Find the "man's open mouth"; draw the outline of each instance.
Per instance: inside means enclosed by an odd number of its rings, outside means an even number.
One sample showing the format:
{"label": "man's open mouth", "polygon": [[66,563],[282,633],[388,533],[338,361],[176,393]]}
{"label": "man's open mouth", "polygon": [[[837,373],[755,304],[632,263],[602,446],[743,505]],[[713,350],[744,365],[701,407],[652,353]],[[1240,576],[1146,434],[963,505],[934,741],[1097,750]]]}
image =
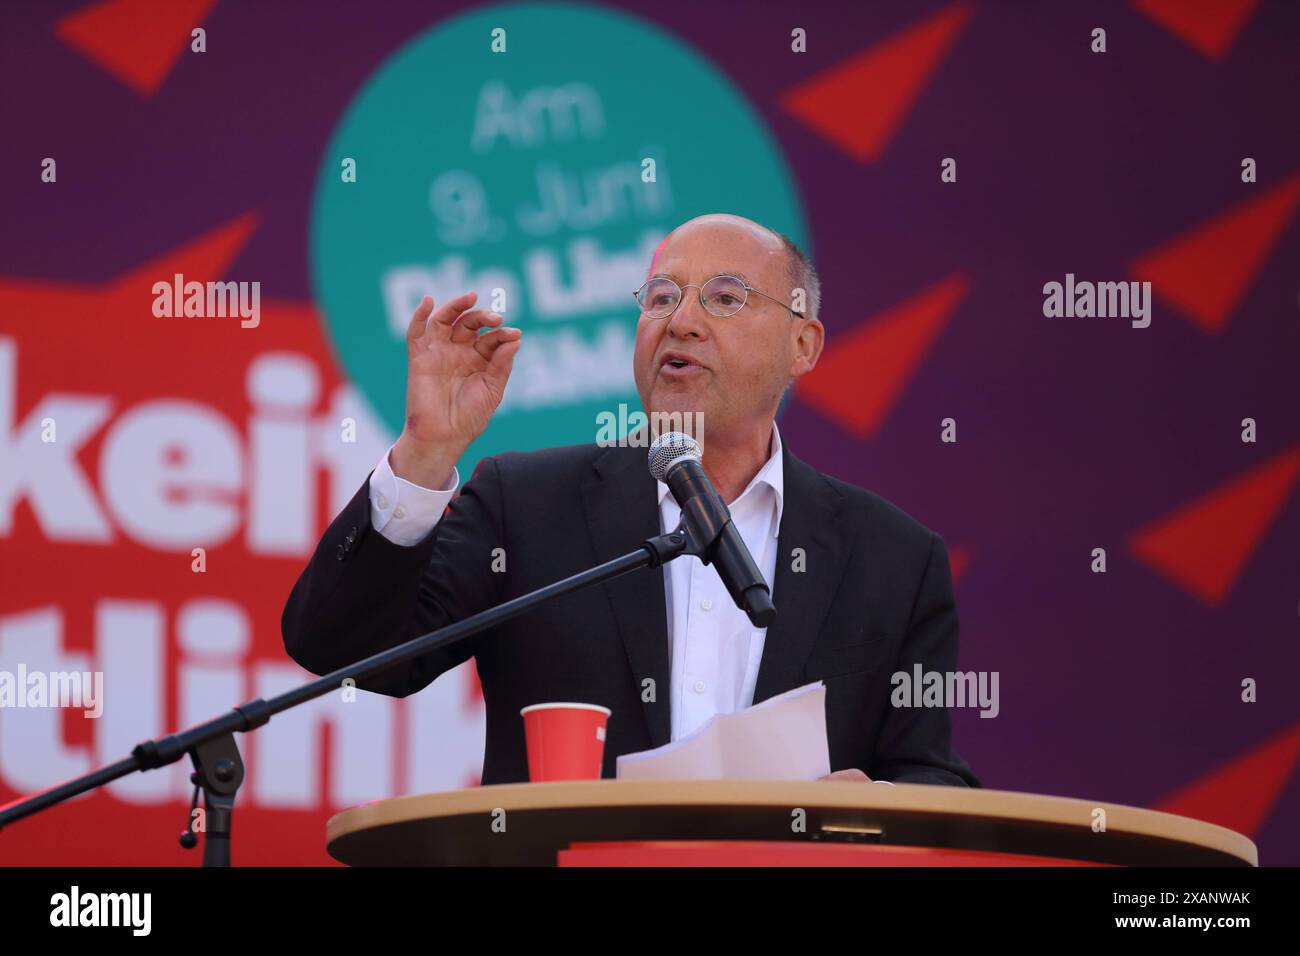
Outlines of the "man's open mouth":
{"label": "man's open mouth", "polygon": [[696,370],[702,370],[703,366],[698,362],[687,356],[682,355],[679,353],[668,353],[663,358],[661,362],[661,369],[669,369],[678,371],[691,369]]}

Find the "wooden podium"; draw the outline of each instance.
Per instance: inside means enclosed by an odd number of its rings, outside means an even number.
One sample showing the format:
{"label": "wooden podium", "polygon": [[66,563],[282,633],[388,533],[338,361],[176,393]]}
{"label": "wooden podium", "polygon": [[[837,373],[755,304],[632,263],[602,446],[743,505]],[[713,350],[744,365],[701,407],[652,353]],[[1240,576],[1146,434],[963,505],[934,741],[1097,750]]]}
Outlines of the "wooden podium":
{"label": "wooden podium", "polygon": [[[598,780],[557,783],[500,785],[403,797],[362,805],[336,814],[327,823],[327,849],[334,858],[349,865],[664,865],[999,866],[1120,865],[1258,866],[1256,845],[1239,833],[1202,821],[1144,809],[1069,798],[955,787],[878,784],[848,781],[782,782],[734,780],[642,781]],[[1104,833],[1094,829],[1099,810],[1104,811]]]}

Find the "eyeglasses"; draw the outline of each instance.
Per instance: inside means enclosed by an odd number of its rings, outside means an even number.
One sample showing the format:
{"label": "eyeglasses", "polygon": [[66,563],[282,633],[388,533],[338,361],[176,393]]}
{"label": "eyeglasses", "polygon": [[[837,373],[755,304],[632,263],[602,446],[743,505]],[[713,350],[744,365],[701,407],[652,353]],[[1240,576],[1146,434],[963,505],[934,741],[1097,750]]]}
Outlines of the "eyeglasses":
{"label": "eyeglasses", "polygon": [[802,317],[802,313],[796,311],[782,301],[748,285],[737,276],[719,275],[699,286],[687,285],[683,287],[667,277],[656,277],[648,280],[633,294],[645,315],[652,319],[666,318],[674,312],[683,298],[683,288],[698,288],[701,305],[711,314],[720,317],[728,317],[736,314],[745,306],[749,292],[754,292],[777,303],[796,316]]}

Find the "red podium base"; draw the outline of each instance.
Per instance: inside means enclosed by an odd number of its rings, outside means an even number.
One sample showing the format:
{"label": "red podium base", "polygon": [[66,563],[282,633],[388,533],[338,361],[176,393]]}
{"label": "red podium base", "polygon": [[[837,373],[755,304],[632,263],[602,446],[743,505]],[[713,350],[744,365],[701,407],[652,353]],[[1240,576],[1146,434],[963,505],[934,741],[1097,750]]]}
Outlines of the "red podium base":
{"label": "red podium base", "polygon": [[1109,864],[994,852],[838,843],[794,843],[782,841],[626,841],[574,843],[557,853],[557,864],[562,867],[758,867],[785,866],[848,867],[1014,867],[1037,866],[1049,867],[1104,866]]}

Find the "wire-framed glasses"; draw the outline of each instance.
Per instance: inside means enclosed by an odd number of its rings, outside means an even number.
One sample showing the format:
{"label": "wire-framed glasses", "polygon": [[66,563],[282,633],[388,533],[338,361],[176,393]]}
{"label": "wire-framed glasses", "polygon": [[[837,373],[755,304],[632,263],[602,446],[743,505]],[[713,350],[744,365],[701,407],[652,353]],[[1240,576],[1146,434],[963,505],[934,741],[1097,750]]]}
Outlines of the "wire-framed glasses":
{"label": "wire-framed glasses", "polygon": [[745,306],[749,293],[755,293],[776,302],[796,316],[803,315],[780,300],[749,285],[736,276],[720,275],[707,280],[702,286],[687,285],[683,287],[667,277],[655,277],[648,280],[632,294],[637,300],[643,313],[650,319],[662,319],[672,314],[681,302],[684,288],[698,288],[701,305],[712,315],[723,317],[735,315]]}

